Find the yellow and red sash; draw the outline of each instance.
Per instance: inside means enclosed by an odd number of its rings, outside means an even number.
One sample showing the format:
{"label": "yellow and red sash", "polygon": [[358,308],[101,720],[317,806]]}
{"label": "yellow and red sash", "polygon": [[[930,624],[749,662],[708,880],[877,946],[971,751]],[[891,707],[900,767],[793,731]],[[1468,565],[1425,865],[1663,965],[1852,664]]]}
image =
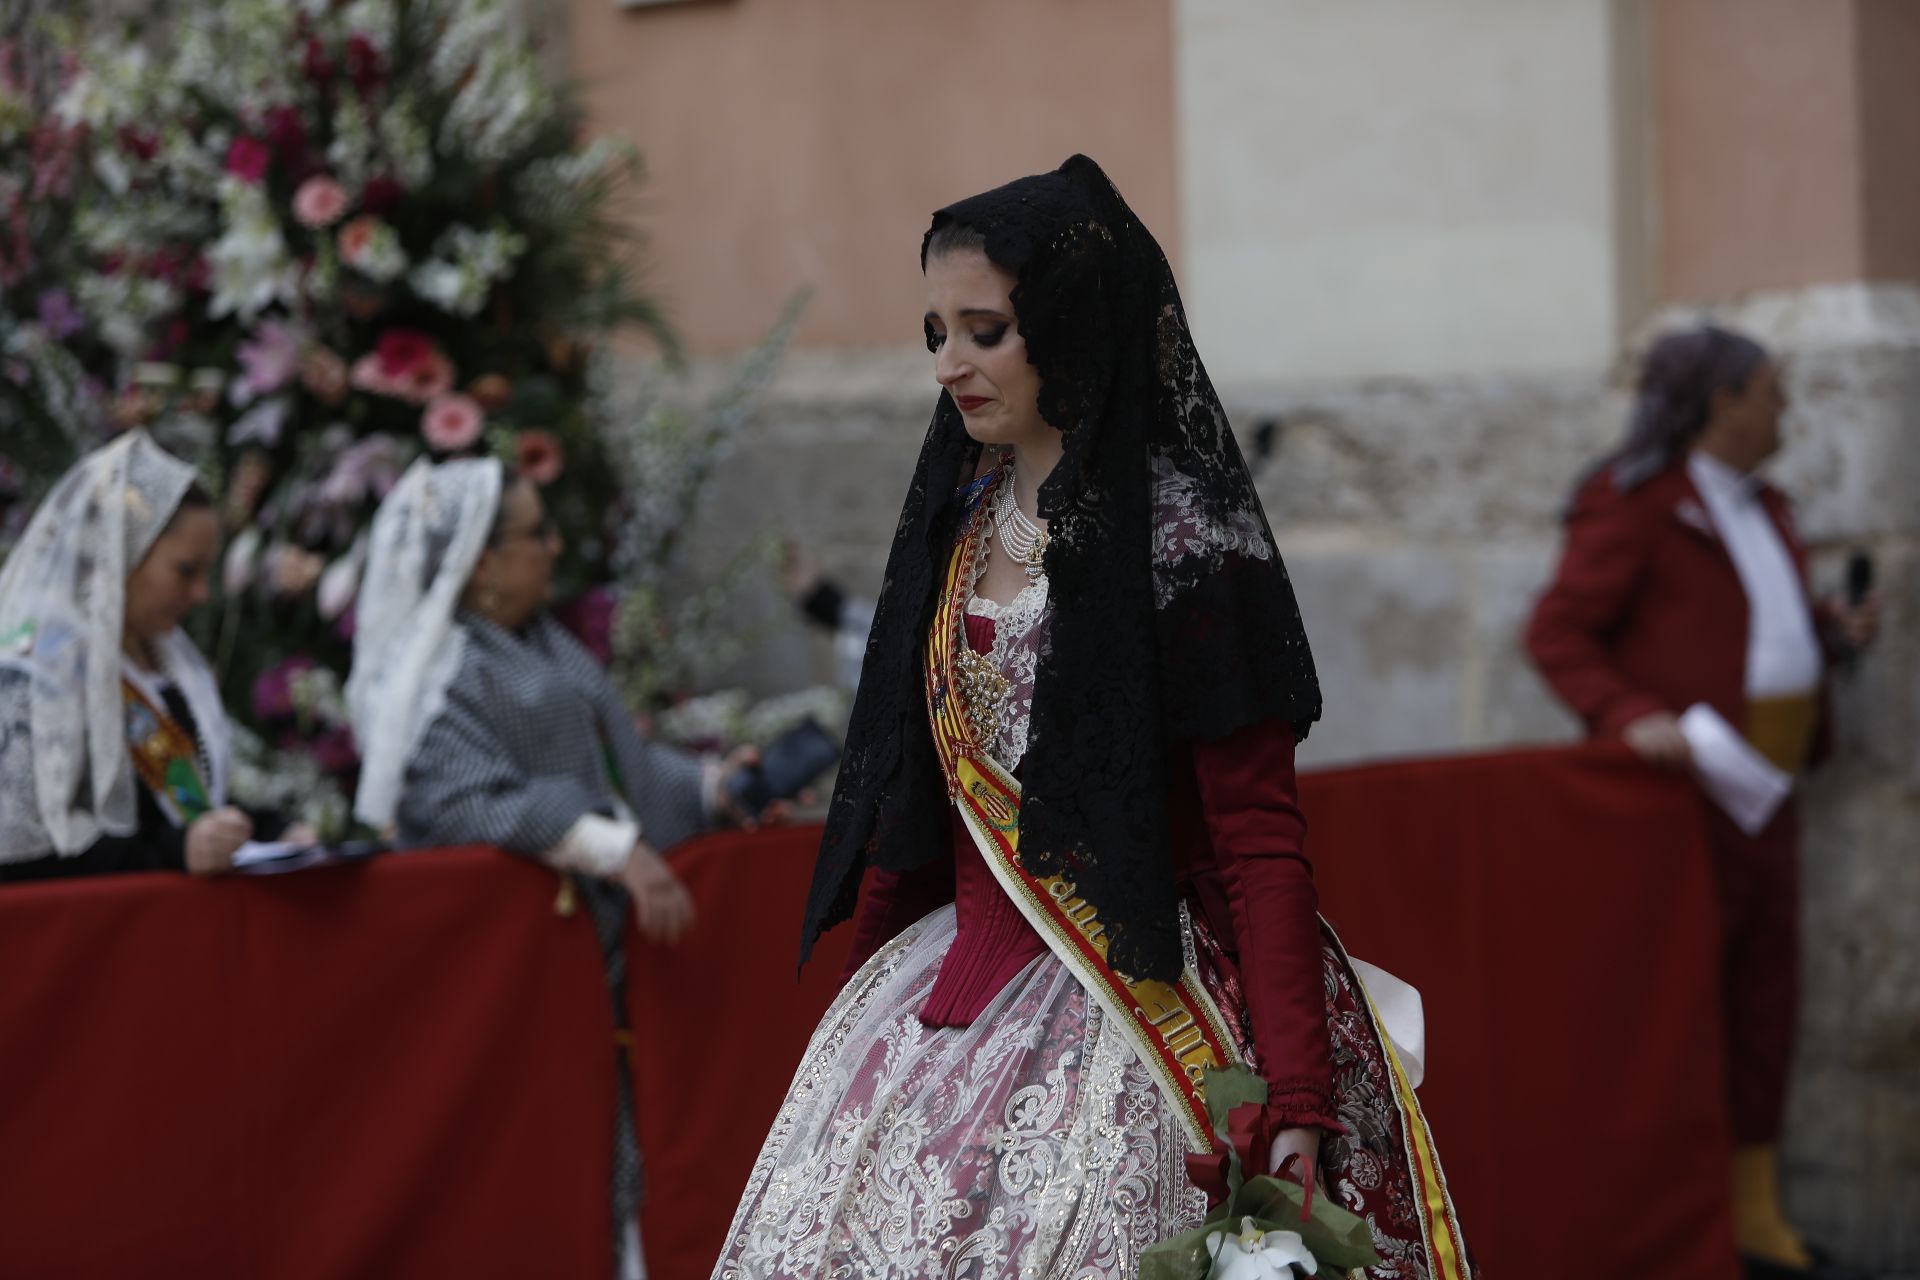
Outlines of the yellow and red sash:
{"label": "yellow and red sash", "polygon": [[1194,1152],[1216,1148],[1205,1105],[1204,1074],[1207,1067],[1225,1067],[1241,1061],[1218,1008],[1189,965],[1176,983],[1127,977],[1107,963],[1108,939],[1096,906],[1077,894],[1071,880],[1060,874],[1037,876],[1025,869],[1018,856],[1021,785],[988,754],[978,701],[992,694],[996,673],[984,671],[964,639],[964,614],[984,540],[984,520],[993,479],[976,495],[966,529],[951,557],[927,649],[926,688],[933,735],[951,796],[995,878],[1060,961],[1071,971],[1124,1034],[1172,1104]]}
{"label": "yellow and red sash", "polygon": [[198,748],[191,735],[161,707],[157,707],[132,681],[122,679],[128,742],[135,773],[176,826],[184,827],[211,810],[207,786],[201,775]]}
{"label": "yellow and red sash", "polygon": [[1322,916],[1321,925],[1326,938],[1341,957],[1361,999],[1370,1029],[1384,1056],[1401,1125],[1403,1150],[1416,1192],[1415,1205],[1420,1226],[1420,1242],[1428,1258],[1432,1280],[1473,1280],[1474,1274],[1437,1149],[1412,1082],[1377,1007],[1338,936]]}

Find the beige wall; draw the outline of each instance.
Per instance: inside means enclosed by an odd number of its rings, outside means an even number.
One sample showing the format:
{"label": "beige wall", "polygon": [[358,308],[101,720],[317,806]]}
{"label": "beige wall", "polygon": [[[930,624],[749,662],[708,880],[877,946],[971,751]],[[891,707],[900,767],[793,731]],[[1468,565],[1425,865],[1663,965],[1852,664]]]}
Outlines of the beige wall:
{"label": "beige wall", "polygon": [[1656,0],[1651,11],[1655,146],[1659,215],[1658,290],[1669,301],[1704,301],[1755,290],[1864,279],[1867,274],[1857,8],[1853,0]]}
{"label": "beige wall", "polygon": [[1386,376],[1437,377],[1550,372],[1604,367],[1616,352],[1622,275],[1616,189],[1614,40],[1608,0],[1176,0],[1177,90],[1186,296],[1210,371],[1229,388]]}
{"label": "beige wall", "polygon": [[1169,0],[978,0],[958,7],[871,0],[715,0],[621,10],[610,0],[551,0],[563,17],[572,70],[587,81],[593,128],[625,132],[642,148],[650,173],[640,222],[652,239],[653,284],[693,354],[734,351],[759,338],[785,297],[803,283],[816,291],[797,339],[804,345],[843,347],[916,343],[924,303],[917,264],[918,242],[933,208],[1086,151],[1100,161],[1170,251],[1176,243]]}

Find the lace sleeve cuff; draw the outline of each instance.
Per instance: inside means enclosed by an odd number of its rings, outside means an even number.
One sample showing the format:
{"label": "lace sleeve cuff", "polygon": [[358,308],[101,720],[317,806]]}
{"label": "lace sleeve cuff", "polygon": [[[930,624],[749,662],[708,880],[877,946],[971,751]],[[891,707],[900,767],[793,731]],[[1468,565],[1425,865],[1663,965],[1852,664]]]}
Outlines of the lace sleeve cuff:
{"label": "lace sleeve cuff", "polygon": [[1346,1127],[1338,1120],[1331,1089],[1326,1083],[1300,1079],[1269,1084],[1269,1096],[1264,1109],[1274,1129],[1313,1127],[1331,1133],[1347,1133]]}
{"label": "lace sleeve cuff", "polygon": [[546,851],[542,858],[555,868],[609,878],[617,874],[625,864],[640,836],[638,822],[613,819],[590,813],[579,818],[556,845]]}
{"label": "lace sleeve cuff", "polygon": [[708,756],[701,759],[701,792],[704,815],[709,826],[716,825],[732,817],[731,799],[726,789],[729,773],[723,758],[715,756]]}

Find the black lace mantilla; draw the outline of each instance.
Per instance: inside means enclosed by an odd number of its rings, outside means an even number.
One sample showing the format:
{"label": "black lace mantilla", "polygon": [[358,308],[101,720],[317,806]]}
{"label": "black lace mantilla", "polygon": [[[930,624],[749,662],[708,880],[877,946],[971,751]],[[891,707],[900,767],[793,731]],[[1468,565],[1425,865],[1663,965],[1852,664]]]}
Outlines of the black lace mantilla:
{"label": "black lace mantilla", "polygon": [[[1025,178],[938,211],[933,228],[955,221],[982,233],[989,257],[1018,277],[1012,299],[1029,357],[1041,376],[1040,412],[1065,435],[1063,458],[1039,491],[1041,514],[1048,519],[1049,640],[1038,667],[1023,782],[1020,855],[1031,872],[1067,874],[1108,924],[1111,963],[1127,974],[1173,979],[1182,965],[1178,911],[1165,808],[1167,744],[1171,738],[1217,738],[1256,721],[1284,717],[1301,736],[1321,713],[1317,677],[1293,592],[1241,454],[1194,346],[1166,256],[1094,161],[1077,155],[1055,172]],[[980,452],[944,393],[933,416],[893,542],[803,926],[803,960],[820,932],[850,916],[864,869],[911,870],[943,852],[951,834],[949,804],[926,717],[921,663],[941,574],[956,531],[961,489],[979,470]]]}

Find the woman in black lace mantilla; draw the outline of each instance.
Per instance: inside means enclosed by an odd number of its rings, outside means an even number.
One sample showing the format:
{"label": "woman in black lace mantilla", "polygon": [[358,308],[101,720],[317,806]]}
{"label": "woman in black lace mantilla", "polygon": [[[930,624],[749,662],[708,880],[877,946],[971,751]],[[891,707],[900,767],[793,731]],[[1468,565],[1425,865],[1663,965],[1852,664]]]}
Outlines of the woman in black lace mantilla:
{"label": "woman in black lace mantilla", "polygon": [[[1405,1073],[1379,1033],[1354,967],[1320,923],[1296,795],[1293,748],[1321,713],[1312,657],[1286,572],[1223,411],[1194,348],[1167,259],[1095,163],[1081,157],[940,210],[924,242],[925,335],[942,390],[897,527],[804,923],[803,947],[860,907],[846,985],[816,1032],[747,1187],[715,1276],[1133,1276],[1141,1249],[1201,1220],[1209,1198],[1190,1178],[1188,1158],[1212,1151],[1172,1052],[1243,1063],[1267,1081],[1255,1163],[1323,1163],[1329,1188],[1372,1225],[1387,1277],[1467,1276],[1430,1263],[1427,1226],[1418,1185],[1405,1146],[1419,1113],[1395,1093]],[[1174,993],[1196,1030],[1162,1041],[1125,1012],[1142,992]]]}

